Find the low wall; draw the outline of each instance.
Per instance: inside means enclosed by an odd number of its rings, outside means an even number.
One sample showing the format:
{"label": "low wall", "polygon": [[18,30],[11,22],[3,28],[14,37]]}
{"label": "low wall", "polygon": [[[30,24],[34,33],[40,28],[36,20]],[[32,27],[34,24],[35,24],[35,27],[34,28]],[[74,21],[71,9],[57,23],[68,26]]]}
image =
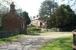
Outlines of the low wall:
{"label": "low wall", "polygon": [[5,38],[10,36],[17,35],[19,33],[13,32],[12,32],[0,31],[0,38]]}

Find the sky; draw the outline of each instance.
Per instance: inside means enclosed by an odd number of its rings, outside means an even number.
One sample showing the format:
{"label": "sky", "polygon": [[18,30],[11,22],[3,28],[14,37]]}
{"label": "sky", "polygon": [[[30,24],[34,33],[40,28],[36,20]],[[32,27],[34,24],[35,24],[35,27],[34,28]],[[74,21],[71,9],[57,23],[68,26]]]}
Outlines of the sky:
{"label": "sky", "polygon": [[[20,8],[24,11],[28,12],[29,14],[29,16],[34,16],[38,15],[41,4],[44,0],[13,0],[18,8]],[[62,0],[57,1],[59,2],[59,4],[63,3],[60,1]]]}
{"label": "sky", "polygon": [[[17,8],[21,8],[24,12],[25,11],[29,13],[29,16],[34,16],[38,15],[41,4],[44,0],[13,0],[15,3]],[[68,3],[67,0],[65,0],[65,2],[61,0],[59,0],[57,1],[59,5],[63,4],[64,2],[65,4]]]}
{"label": "sky", "polygon": [[38,15],[38,14],[40,7],[41,3],[45,0],[13,0],[16,4],[17,7],[22,9],[24,11],[28,12],[30,16],[34,16]]}

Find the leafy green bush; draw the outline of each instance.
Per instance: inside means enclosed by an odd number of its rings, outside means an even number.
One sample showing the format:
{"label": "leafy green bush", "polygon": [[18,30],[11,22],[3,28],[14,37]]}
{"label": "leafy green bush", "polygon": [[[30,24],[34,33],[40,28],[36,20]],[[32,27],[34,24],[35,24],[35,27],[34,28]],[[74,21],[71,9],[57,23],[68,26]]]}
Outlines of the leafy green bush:
{"label": "leafy green bush", "polygon": [[39,28],[34,27],[31,27],[27,28],[27,34],[36,35],[41,32],[41,29]]}

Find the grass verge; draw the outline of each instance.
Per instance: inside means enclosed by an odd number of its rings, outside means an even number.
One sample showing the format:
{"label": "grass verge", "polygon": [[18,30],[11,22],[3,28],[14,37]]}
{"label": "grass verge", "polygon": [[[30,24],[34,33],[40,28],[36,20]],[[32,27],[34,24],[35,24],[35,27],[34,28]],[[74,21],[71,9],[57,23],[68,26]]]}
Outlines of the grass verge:
{"label": "grass verge", "polygon": [[0,38],[0,45],[1,45],[5,44],[9,42],[14,42],[18,40],[18,37],[21,35],[14,35],[16,36],[12,36],[7,38]]}
{"label": "grass verge", "polygon": [[64,38],[60,38],[56,39],[53,41],[47,42],[49,43],[44,44],[40,50],[72,50],[72,37],[66,37]]}

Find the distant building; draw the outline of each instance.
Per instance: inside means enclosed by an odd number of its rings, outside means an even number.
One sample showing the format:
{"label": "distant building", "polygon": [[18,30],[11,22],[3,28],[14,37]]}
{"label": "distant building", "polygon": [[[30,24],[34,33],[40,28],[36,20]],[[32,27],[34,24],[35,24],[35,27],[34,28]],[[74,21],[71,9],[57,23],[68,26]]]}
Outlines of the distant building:
{"label": "distant building", "polygon": [[33,21],[32,19],[31,24],[37,27],[46,28],[46,22],[45,22],[39,19],[41,18],[39,16],[35,17],[34,15]]}
{"label": "distant building", "polygon": [[19,16],[16,11],[15,8],[15,6],[13,2],[12,3],[10,6],[10,12],[5,15],[2,20],[2,22],[3,20],[2,25],[5,31],[12,32],[21,32],[25,30],[26,28],[26,22],[23,17]]}

